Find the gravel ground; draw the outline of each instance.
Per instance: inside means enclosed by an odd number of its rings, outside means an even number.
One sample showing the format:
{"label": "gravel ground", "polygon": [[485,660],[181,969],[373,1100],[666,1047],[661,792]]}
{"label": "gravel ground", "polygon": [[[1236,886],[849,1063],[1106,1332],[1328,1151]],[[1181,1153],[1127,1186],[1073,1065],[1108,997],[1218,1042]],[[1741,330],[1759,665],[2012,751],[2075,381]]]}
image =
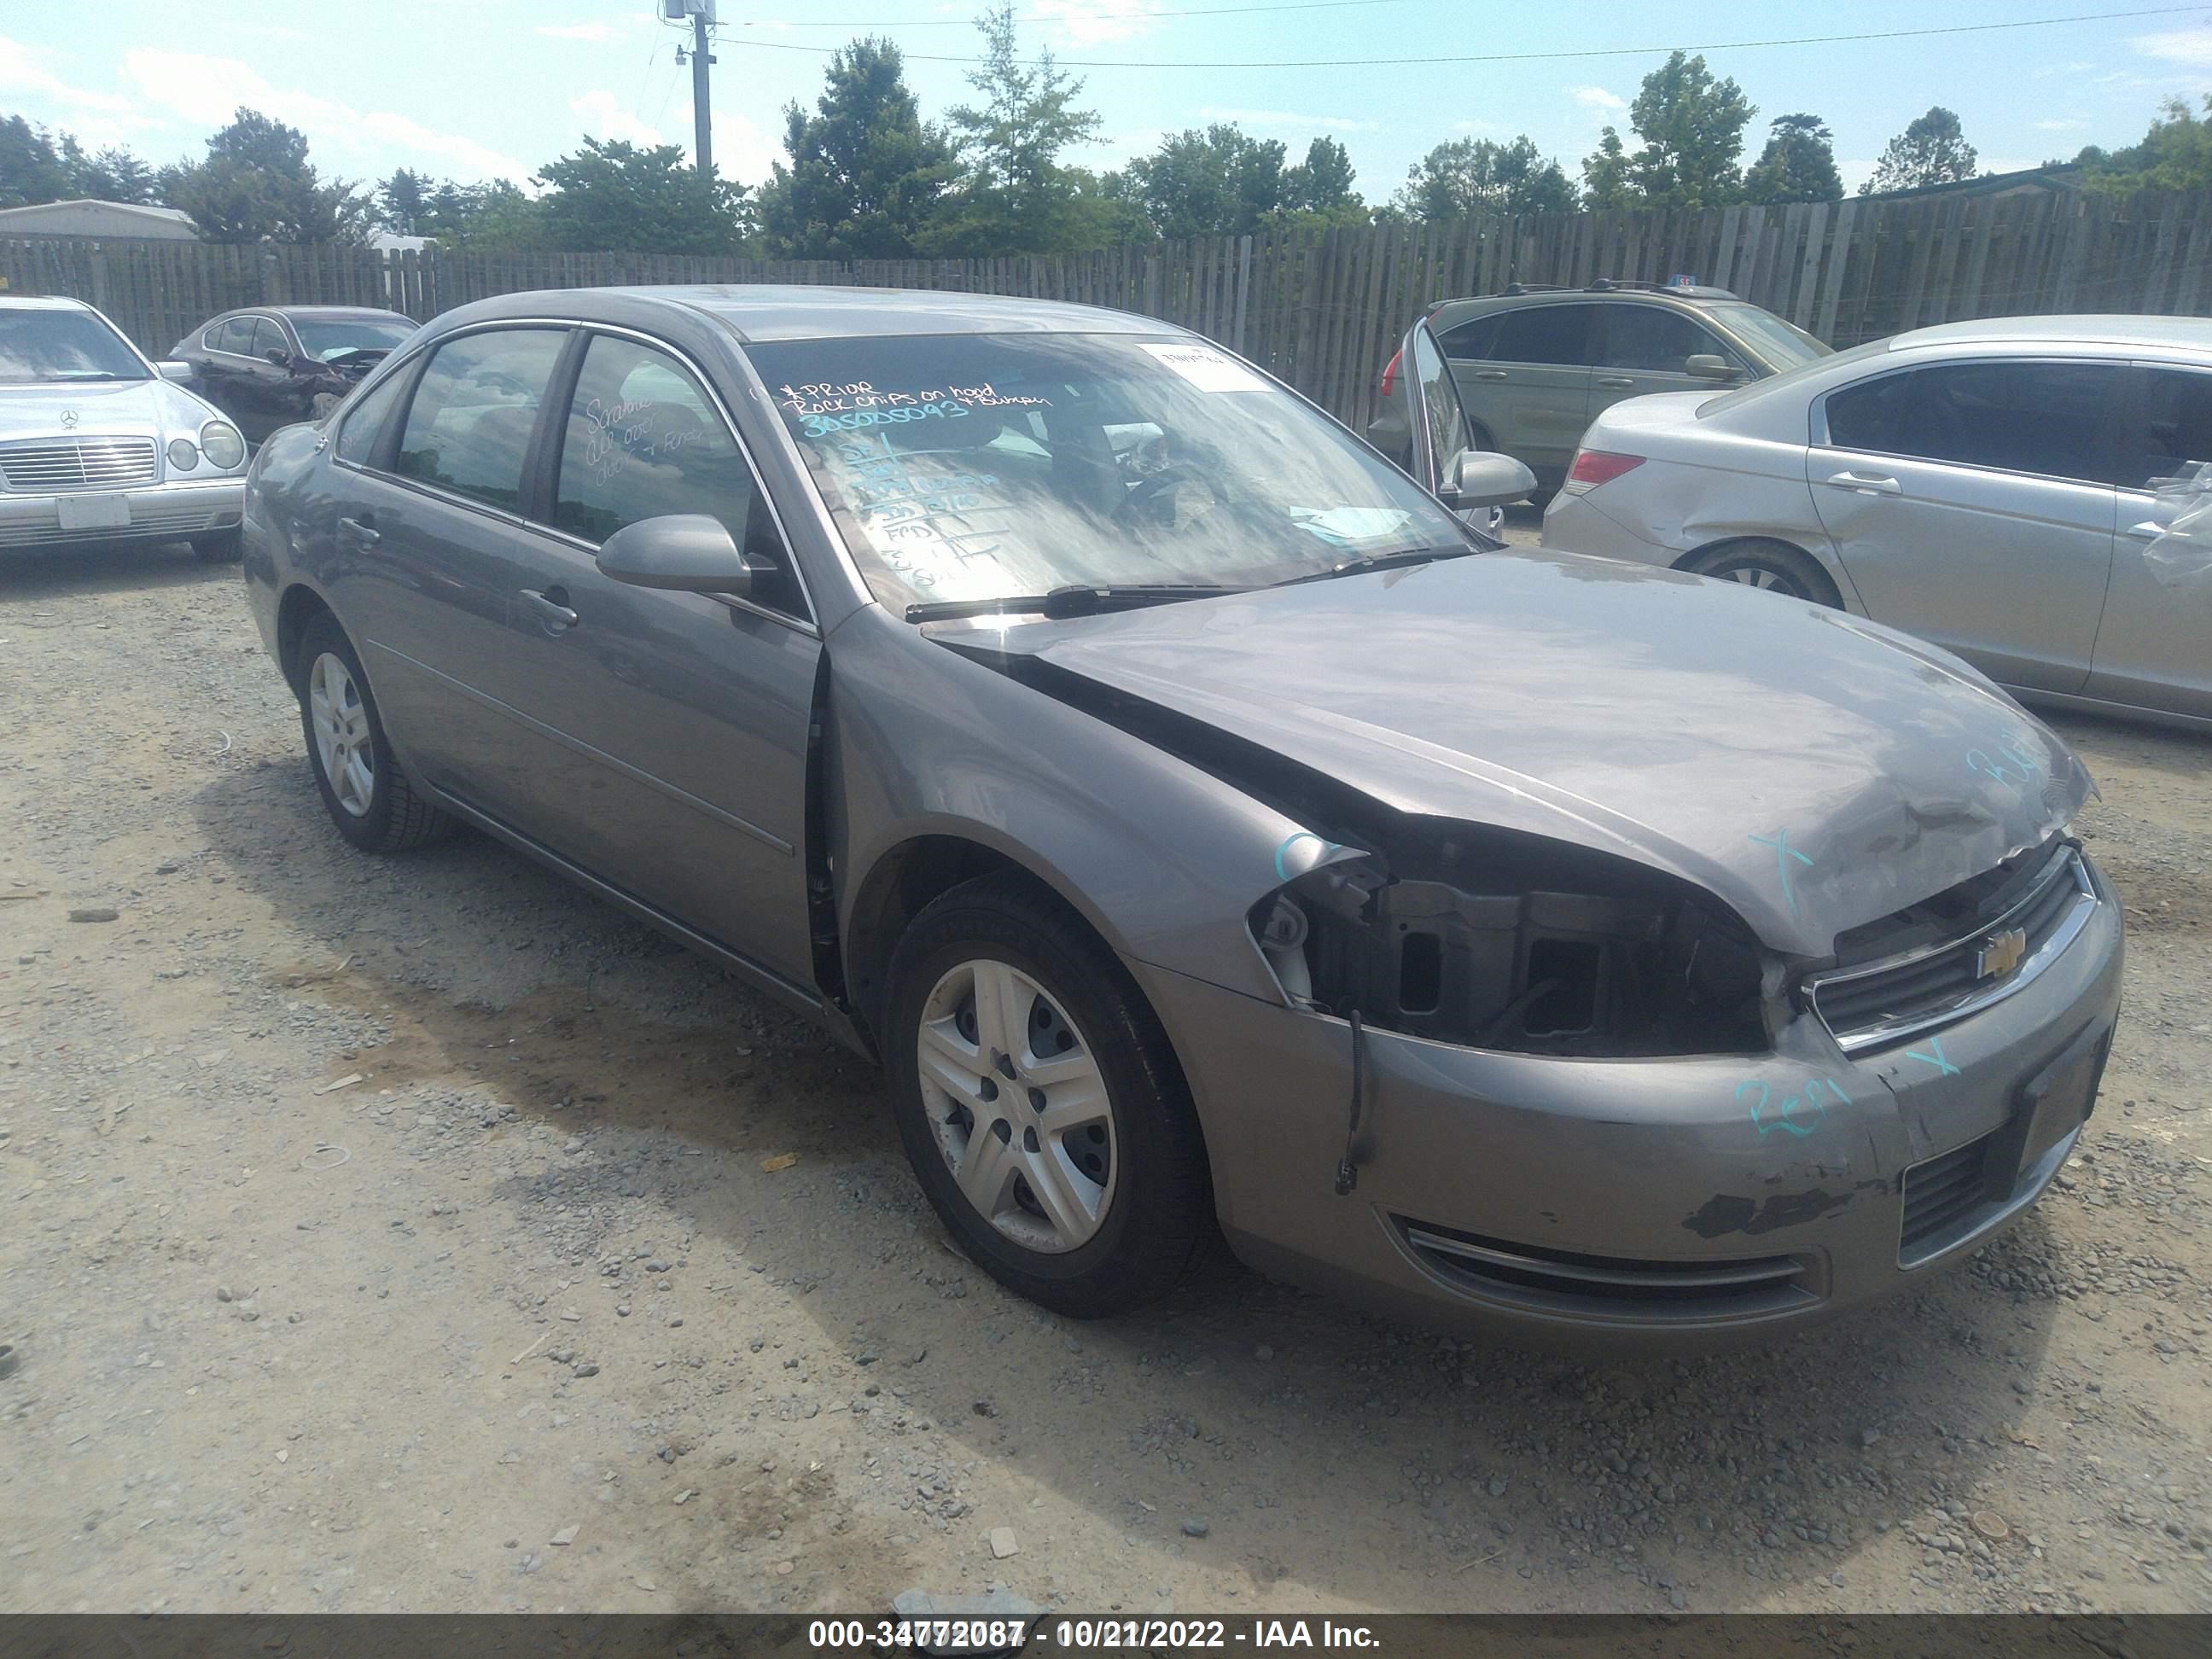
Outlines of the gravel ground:
{"label": "gravel ground", "polygon": [[350,854],[322,819],[290,702],[259,647],[233,573],[203,571],[179,551],[19,559],[0,575],[0,1609],[880,1609],[902,1588],[1014,1593],[1079,1610],[2208,1609],[2206,1073],[2212,1059],[2212,747],[2204,739],[2065,719],[2106,791],[2086,826],[2131,911],[2129,999],[2101,1107],[2060,1188],[2017,1231],[1914,1297],[1765,1350],[1599,1366],[1381,1323],[1218,1263],[1168,1307],[1107,1326],[1076,1327],[1010,1298],[945,1246],[906,1172],[872,1073],[719,974],[480,838],[388,861]]}

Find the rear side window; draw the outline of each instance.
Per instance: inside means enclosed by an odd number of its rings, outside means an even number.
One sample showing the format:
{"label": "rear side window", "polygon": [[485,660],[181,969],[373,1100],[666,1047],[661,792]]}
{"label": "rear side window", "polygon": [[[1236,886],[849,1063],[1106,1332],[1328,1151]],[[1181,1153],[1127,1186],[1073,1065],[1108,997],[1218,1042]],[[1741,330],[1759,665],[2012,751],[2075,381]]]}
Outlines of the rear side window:
{"label": "rear side window", "polygon": [[1580,367],[1587,363],[1594,307],[1583,304],[1534,306],[1503,314],[1490,356],[1492,361]]}
{"label": "rear side window", "polygon": [[512,328],[466,336],[438,347],[416,386],[402,433],[396,469],[400,476],[441,487],[510,511],[519,507],[526,456],[540,406],[566,337],[563,331]]}
{"label": "rear side window", "polygon": [[626,339],[596,335],[588,345],[565,422],[558,470],[554,520],[556,526],[597,544],[628,525],[656,516],[699,514],[720,520],[744,553],[775,569],[756,586],[756,598],[780,610],[802,609],[787,555],[744,455],[722,416],[690,372],[666,352]]}
{"label": "rear side window", "polygon": [[1741,359],[1705,328],[1684,314],[1661,306],[1626,303],[1607,307],[1603,313],[1605,337],[1599,360],[1604,366],[1650,373],[1684,374],[1686,359],[1695,354],[1717,355],[1741,366]]}
{"label": "rear side window", "polygon": [[250,318],[233,318],[212,331],[211,349],[239,355],[248,355],[253,320]]}
{"label": "rear side window", "polygon": [[1826,408],[1830,441],[1834,447],[2099,483],[2112,483],[2106,434],[2111,399],[2123,370],[2116,364],[2021,362],[1948,364],[1884,376],[1830,393]]}
{"label": "rear side window", "polygon": [[1447,358],[1460,360],[1486,360],[1493,356],[1496,337],[1501,318],[1494,314],[1476,317],[1438,333],[1438,343]]}
{"label": "rear side window", "polygon": [[404,369],[388,377],[346,412],[334,449],[337,459],[355,465],[372,465],[382,435],[392,415],[409,376]]}

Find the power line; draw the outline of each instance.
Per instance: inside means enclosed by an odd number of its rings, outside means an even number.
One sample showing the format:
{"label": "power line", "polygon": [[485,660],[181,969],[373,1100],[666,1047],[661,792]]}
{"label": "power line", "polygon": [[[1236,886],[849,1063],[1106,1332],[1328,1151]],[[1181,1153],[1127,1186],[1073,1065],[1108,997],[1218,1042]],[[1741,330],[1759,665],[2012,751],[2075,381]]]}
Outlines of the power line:
{"label": "power line", "polygon": [[[1230,15],[1284,11],[1334,9],[1391,4],[1415,3],[1417,0],[1275,0],[1272,3],[1196,8],[1168,8],[1115,15],[1105,20],[1146,22],[1158,19]],[[801,27],[878,28],[973,27],[972,18],[845,20],[810,18],[803,20],[732,20],[720,27],[739,29]],[[1054,24],[1068,21],[1060,15],[1036,14],[1016,17],[1017,24]]]}
{"label": "power line", "polygon": [[[1096,69],[1160,70],[1303,69],[1524,63],[1714,52],[1799,46],[1846,44],[1951,36],[2202,12],[2202,4],[2141,9],[2006,21],[1800,37],[1786,37],[1690,45],[1627,46],[1512,53],[1485,53],[1318,60],[1106,60],[1085,58],[1060,66],[1085,72]],[[841,49],[747,39],[730,42],[749,49],[781,51],[826,57]],[[989,61],[979,57],[901,52],[906,61],[974,65]]]}

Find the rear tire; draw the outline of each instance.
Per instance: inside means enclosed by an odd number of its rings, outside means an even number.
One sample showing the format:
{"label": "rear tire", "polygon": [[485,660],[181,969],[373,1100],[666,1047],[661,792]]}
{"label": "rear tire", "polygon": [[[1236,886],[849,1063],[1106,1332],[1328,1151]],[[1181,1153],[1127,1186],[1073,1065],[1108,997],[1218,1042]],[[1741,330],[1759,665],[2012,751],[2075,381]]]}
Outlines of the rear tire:
{"label": "rear tire", "polygon": [[966,1253],[1006,1287],[1061,1315],[1085,1319],[1117,1315],[1162,1297],[1188,1273],[1212,1234],[1212,1203],[1203,1145],[1184,1080],[1158,1019],[1120,963],[1058,899],[1026,876],[1007,872],[969,881],[927,905],[900,941],[890,968],[885,1040],[897,1129],[926,1197]]}
{"label": "rear tire", "polygon": [[1747,539],[1723,544],[1700,551],[1680,563],[1679,568],[1837,609],[1842,608],[1842,598],[1832,579],[1811,556],[1788,544],[1765,539]]}
{"label": "rear tire", "polygon": [[393,757],[358,655],[336,620],[325,611],[308,622],[301,635],[297,657],[302,726],[310,766],[326,810],[342,836],[362,850],[385,854],[427,845],[449,836],[456,823],[415,788]]}

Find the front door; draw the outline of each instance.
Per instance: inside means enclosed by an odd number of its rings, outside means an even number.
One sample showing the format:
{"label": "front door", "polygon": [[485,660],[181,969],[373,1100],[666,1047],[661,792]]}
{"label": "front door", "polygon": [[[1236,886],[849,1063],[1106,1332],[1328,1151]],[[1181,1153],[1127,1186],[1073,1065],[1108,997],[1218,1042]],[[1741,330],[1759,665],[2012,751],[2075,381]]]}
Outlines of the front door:
{"label": "front door", "polygon": [[[731,426],[696,374],[670,353],[623,335],[588,336],[560,428],[549,431],[550,531],[519,543],[507,641],[498,653],[495,693],[528,718],[531,833],[598,875],[795,985],[814,984],[804,853],[809,742],[821,648],[775,521]],[[721,520],[756,567],[767,566],[750,601],[625,586],[599,573],[595,550],[614,531],[647,518],[700,513]]]}
{"label": "front door", "polygon": [[2121,456],[2118,538],[2109,591],[2097,638],[2087,696],[2212,720],[2212,373],[2139,364],[2127,403],[2135,414]]}
{"label": "front door", "polygon": [[1818,513],[1869,615],[1952,649],[2004,684],[2062,693],[2081,692],[2087,678],[2112,566],[2117,495],[2112,481],[2110,436],[2124,376],[2121,366],[2076,360],[1953,362],[1875,376],[1827,394],[1808,455],[1808,480]]}

